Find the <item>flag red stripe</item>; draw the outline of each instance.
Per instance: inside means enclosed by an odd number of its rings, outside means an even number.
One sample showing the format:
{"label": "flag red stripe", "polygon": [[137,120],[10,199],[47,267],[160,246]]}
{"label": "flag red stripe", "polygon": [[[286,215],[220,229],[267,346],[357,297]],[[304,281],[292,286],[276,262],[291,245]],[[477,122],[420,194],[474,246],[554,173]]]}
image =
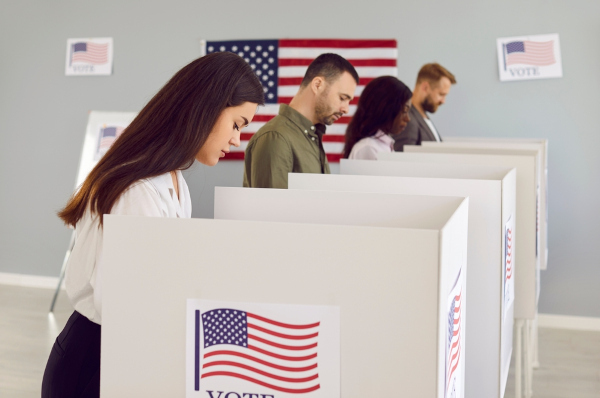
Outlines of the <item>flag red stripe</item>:
{"label": "flag red stripe", "polygon": [[332,163],[339,162],[342,157],[342,155],[340,152],[339,154],[335,153],[327,153],[327,160]]}
{"label": "flag red stripe", "polygon": [[260,348],[249,345],[248,344],[248,349],[253,350],[272,357],[284,360],[293,361],[303,361],[315,358],[318,357],[316,353],[310,355],[299,357],[283,356],[285,355],[276,354],[266,350],[264,350]]}
{"label": "flag red stripe", "polygon": [[296,325],[283,323],[279,322],[250,313],[246,313],[248,318],[251,318],[259,320],[276,326],[288,328],[293,329],[307,329],[316,327],[320,325],[320,322],[312,323],[314,324]]}
{"label": "flag red stripe", "polygon": [[[293,97],[283,97],[279,96],[278,99],[278,103],[282,103],[289,104],[291,101]],[[354,105],[358,103],[360,97],[356,96],[350,101],[351,102],[349,103]]]}
{"label": "flag red stripe", "polygon": [[313,338],[318,336],[318,332],[313,334],[298,336],[279,333],[256,325],[251,324],[247,324],[248,328],[253,329],[259,330],[260,331],[277,337],[284,338],[292,340],[303,340]]}
{"label": "flag red stripe", "polygon": [[368,40],[360,39],[356,40],[336,39],[279,39],[279,47],[292,47],[297,48],[301,47],[312,48],[388,48],[396,48],[397,46],[396,40],[391,39],[377,40]]}
{"label": "flag red stripe", "polygon": [[204,364],[202,368],[205,368],[213,366],[229,366],[242,368],[276,380],[293,383],[307,382],[318,378],[318,374],[313,375],[301,378],[291,378],[279,376],[271,373],[266,372],[256,368],[243,364],[235,362],[229,361],[217,361],[205,364]]}
{"label": "flag red stripe", "polygon": [[108,58],[104,57],[91,57],[84,54],[76,54],[72,56],[72,61],[82,61],[94,63],[106,63]]}
{"label": "flag red stripe", "polygon": [[[456,361],[455,365],[452,367],[450,372],[449,373],[448,384],[447,388],[451,387],[449,385],[449,384],[454,372],[457,368],[459,363],[459,357]],[[458,354],[460,354],[460,350],[458,350]]]}
{"label": "flag red stripe", "polygon": [[[255,115],[252,120],[252,122],[265,122],[265,123],[269,121],[276,116],[274,115]],[[352,118],[351,116],[344,116],[334,122],[336,124],[349,124]],[[245,134],[252,134],[250,133],[242,133],[242,135]]]}
{"label": "flag red stripe", "polygon": [[241,151],[239,152],[231,152],[229,153],[223,158],[220,160],[244,160],[244,156],[245,152]]}
{"label": "flag red stripe", "polygon": [[285,371],[296,372],[300,372],[307,371],[313,369],[317,367],[316,363],[308,366],[300,367],[290,367],[278,365],[246,354],[240,353],[234,351],[224,350],[219,351],[215,351],[204,354],[204,358],[208,358],[212,356],[221,355],[227,355],[236,356],[250,360],[272,368]]}
{"label": "flag red stripe", "polygon": [[[298,86],[302,83],[303,77],[281,77],[283,78],[278,78],[278,85],[291,85]],[[366,78],[359,78],[359,85],[366,85],[376,78],[372,77],[368,77]]]}
{"label": "flag red stripe", "polygon": [[263,115],[257,114],[253,116],[252,122],[267,122],[271,120],[275,115]]}
{"label": "flag red stripe", "polygon": [[280,392],[301,394],[311,392],[316,390],[320,388],[320,385],[318,384],[314,386],[302,389],[293,389],[281,387],[267,383],[261,381],[247,376],[231,372],[219,371],[221,372],[213,372],[207,373],[202,375],[202,378],[214,376],[228,376],[242,379]]}
{"label": "flag red stripe", "polygon": [[345,142],[345,135],[333,134],[329,135],[324,135],[323,138],[323,142],[343,143]]}
{"label": "flag red stripe", "polygon": [[[345,135],[341,134],[325,134],[323,137],[323,142],[344,143],[345,141]],[[243,141],[249,141],[255,133],[241,133],[240,136],[240,140]]]}
{"label": "flag red stripe", "polygon": [[[370,66],[381,67],[393,67],[397,66],[396,59],[347,59],[354,67],[366,67]],[[310,58],[279,58],[279,67],[294,66],[307,66],[311,64],[314,59]]]}
{"label": "flag red stripe", "polygon": [[252,339],[271,346],[273,347],[294,351],[299,351],[306,350],[317,347],[317,343],[315,343],[303,346],[293,346],[276,343],[266,339],[250,334],[249,333],[247,338]]}

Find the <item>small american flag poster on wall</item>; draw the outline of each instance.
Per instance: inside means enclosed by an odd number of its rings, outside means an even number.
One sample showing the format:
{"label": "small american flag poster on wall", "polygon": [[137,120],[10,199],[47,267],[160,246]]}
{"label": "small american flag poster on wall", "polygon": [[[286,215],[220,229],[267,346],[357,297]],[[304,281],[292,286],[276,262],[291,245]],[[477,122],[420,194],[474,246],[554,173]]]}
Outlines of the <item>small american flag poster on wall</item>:
{"label": "small american flag poster on wall", "polygon": [[66,68],[65,72],[66,76],[112,75],[113,53],[113,38],[82,38],[80,39],[67,39],[66,64]]}
{"label": "small american flag poster on wall", "polygon": [[328,306],[264,304],[187,299],[186,349],[186,398],[203,397],[216,397],[339,398],[341,393],[340,350],[340,307]]}
{"label": "small american flag poster on wall", "polygon": [[545,35],[523,36],[519,37],[501,38],[497,39],[497,47],[500,81],[526,80],[550,78],[557,78],[562,77],[562,64],[559,39],[559,34],[547,34]]}

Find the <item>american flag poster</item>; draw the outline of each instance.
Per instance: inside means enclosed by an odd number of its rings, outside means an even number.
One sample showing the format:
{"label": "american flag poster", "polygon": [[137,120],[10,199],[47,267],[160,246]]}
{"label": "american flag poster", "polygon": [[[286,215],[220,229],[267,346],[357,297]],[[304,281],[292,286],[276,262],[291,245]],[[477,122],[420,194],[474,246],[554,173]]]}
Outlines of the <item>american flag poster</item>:
{"label": "american flag poster", "polygon": [[84,39],[68,39],[67,43],[66,66],[65,75],[69,76],[102,75],[112,75],[113,53],[113,38],[86,38]]}
{"label": "american flag poster", "polygon": [[463,293],[462,273],[459,269],[453,288],[451,290],[447,300],[447,316],[445,348],[446,353],[445,370],[445,398],[451,398],[462,397],[463,382],[462,371],[463,367],[461,364],[464,359],[463,334],[464,332],[462,311]]}
{"label": "american flag poster", "polygon": [[85,132],[75,188],[79,187],[83,182],[89,173],[116,139],[138,114],[135,112],[116,112],[90,111],[88,117],[87,126]]}
{"label": "american flag poster", "polygon": [[98,160],[105,154],[115,141],[121,134],[127,126],[127,124],[116,122],[111,123],[103,123],[102,125],[98,125],[98,141],[97,150],[95,155],[95,159]]}
{"label": "american flag poster", "polygon": [[327,127],[326,134],[323,138],[323,143],[329,162],[339,162],[343,149],[346,128],[356,109],[356,105],[365,85],[378,76],[387,75],[397,76],[397,42],[393,39],[273,39],[271,40],[250,40],[202,41],[202,54],[224,51],[234,52],[242,57],[251,65],[263,85],[265,94],[266,106],[260,107],[252,122],[243,132],[241,138],[241,147],[233,149],[225,158],[231,160],[242,160],[249,139],[268,121],[278,114],[280,104],[288,104],[297,92],[309,64],[319,55],[325,53],[336,53],[347,59],[355,68],[359,76],[359,81],[354,98],[351,102],[349,113],[339,119],[332,125]]}
{"label": "american flag poster", "polygon": [[540,247],[541,242],[540,235],[540,212],[541,206],[540,199],[541,201],[540,190],[540,185],[538,182],[536,189],[536,258],[539,257]]}
{"label": "american flag poster", "polygon": [[257,397],[340,398],[340,313],[338,307],[247,303],[189,299],[187,303],[186,370],[186,397]]}
{"label": "american flag poster", "polygon": [[505,226],[504,231],[504,248],[503,285],[503,295],[504,299],[503,301],[504,315],[506,316],[507,313],[514,300],[515,291],[514,286],[514,241],[515,243],[514,234],[514,219],[511,214]]}
{"label": "american flag poster", "polygon": [[547,78],[555,78],[562,77],[562,65],[559,40],[559,34],[557,34],[504,38],[497,39],[497,46],[500,80],[504,81],[525,80]]}

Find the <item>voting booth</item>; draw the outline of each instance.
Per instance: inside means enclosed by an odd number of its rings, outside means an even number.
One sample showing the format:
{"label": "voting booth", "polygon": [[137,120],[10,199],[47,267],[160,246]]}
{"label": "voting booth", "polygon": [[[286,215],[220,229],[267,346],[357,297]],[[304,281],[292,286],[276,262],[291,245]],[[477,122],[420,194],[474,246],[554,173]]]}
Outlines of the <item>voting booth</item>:
{"label": "voting booth", "polygon": [[[448,147],[463,148],[471,150],[476,149],[496,149],[501,151],[493,153],[504,153],[508,154],[514,151],[524,150],[529,151],[533,150],[540,151],[540,177],[538,223],[540,238],[540,269],[543,270],[547,269],[548,259],[548,154],[548,140],[542,139],[526,139],[484,138],[452,137],[448,140],[445,139],[443,143],[433,142],[424,142],[421,146],[428,147],[434,147],[439,146]],[[476,150],[468,153],[482,153]]]}
{"label": "voting booth", "polygon": [[[445,396],[449,389],[455,389],[457,397],[464,397],[464,352],[466,316],[466,264],[468,199],[464,198],[327,192],[309,202],[310,191],[298,191],[300,196],[291,202],[280,196],[266,202],[261,193],[286,193],[294,191],[217,188],[215,215],[231,220],[181,219],[105,216],[104,226],[102,359],[101,364],[101,393],[103,398],[129,396],[162,397],[168,396],[207,397],[201,386],[212,382],[211,394],[232,397],[244,395],[287,397]],[[289,316],[296,306],[333,307],[339,311],[338,364],[318,362],[312,391],[292,394],[269,388],[267,384],[233,377],[230,372],[199,373],[200,391],[196,390],[188,366],[195,367],[188,348],[189,312],[186,306],[190,299],[285,306]],[[326,344],[319,336],[317,344],[319,361],[336,350],[330,334]],[[256,217],[265,206],[279,215]],[[295,382],[272,375],[273,384]],[[399,203],[411,212],[390,208],[392,203]],[[257,193],[258,202],[249,201],[247,196]],[[249,220],[271,217],[271,222]]]}
{"label": "voting booth", "polygon": [[489,397],[503,397],[510,365],[513,343],[514,282],[512,260],[515,253],[512,244],[515,235],[514,224],[515,219],[516,169],[485,166],[474,168],[468,165],[452,165],[426,164],[416,168],[411,163],[362,160],[342,160],[342,175],[296,174],[290,172],[288,181],[289,189],[300,189],[352,191],[451,196],[469,196],[468,264],[469,308],[469,322],[467,326],[466,358],[466,396]]}
{"label": "voting booth", "polygon": [[539,151],[520,151],[515,154],[480,154],[461,153],[461,148],[440,148],[416,146],[405,146],[405,152],[381,153],[378,159],[409,162],[417,169],[421,163],[444,164],[463,164],[481,166],[494,166],[514,167],[517,171],[516,217],[515,224],[516,233],[515,240],[515,305],[516,331],[515,388],[517,392],[517,398],[521,398],[521,377],[523,364],[525,379],[525,391],[528,397],[531,393],[532,370],[536,360],[536,340],[535,323],[540,286],[539,281],[540,274],[538,221],[539,201]]}
{"label": "voting booth", "polygon": [[[431,294],[439,298],[437,309],[427,305],[419,309],[424,316],[428,312],[438,318],[439,325],[414,324],[410,326],[423,331],[430,328],[440,330],[437,338],[442,337],[437,346],[437,363],[433,363],[421,356],[405,356],[392,366],[396,374],[390,384],[400,386],[407,396],[417,396],[427,390],[429,396],[447,396],[448,390],[453,390],[457,397],[464,396],[464,379],[462,375],[454,381],[441,380],[454,377],[455,368],[464,374],[464,350],[468,324],[466,316],[468,309],[466,249],[460,241],[462,237],[451,244],[447,232],[439,231],[437,238],[430,242],[423,241],[429,248],[413,246],[410,251],[438,251],[440,260],[423,262],[417,261],[404,245],[398,246],[392,242],[382,245],[374,234],[365,234],[361,239],[346,242],[346,246],[354,246],[359,250],[374,250],[391,259],[395,272],[410,272],[411,276],[394,282],[396,295],[395,302],[407,305],[421,307],[420,299],[404,296],[404,284],[413,284],[412,289],[419,285],[430,293],[422,292],[418,295]],[[433,225],[432,221],[445,219],[447,213],[445,201],[449,199],[454,203],[455,197],[414,196],[371,193],[235,188],[217,188],[215,192],[215,218],[351,225],[375,225],[389,228],[387,233],[395,233],[409,234],[413,231],[425,229],[438,229],[441,225]],[[456,256],[462,256],[460,276],[462,283],[461,320],[454,318],[449,326],[448,312],[450,307],[446,308],[456,297],[455,293],[446,294],[447,286],[455,286],[449,291],[456,292],[456,277],[450,277],[449,282],[440,279],[436,282],[431,280],[431,269],[445,269],[444,250],[453,250]],[[405,380],[403,368],[412,366],[415,360],[430,362],[429,369],[419,377],[415,374]],[[361,270],[364,278],[371,278],[374,274],[387,273],[388,265],[375,266],[375,262]],[[450,329],[455,329],[460,322],[461,352],[453,350],[458,348],[447,338]],[[429,339],[415,338],[411,343],[422,349],[433,342]],[[303,239],[306,250],[310,250],[311,241],[322,237],[308,236]],[[452,216],[458,218],[467,217],[467,202],[463,203],[461,212]],[[402,331],[395,334],[395,339],[406,340],[404,333],[409,326],[405,325]],[[373,292],[373,305],[384,305],[377,297],[379,293]],[[348,271],[340,271],[338,284],[345,279]],[[443,272],[437,271],[435,278],[444,278]],[[467,219],[458,222],[467,229]],[[437,392],[430,389],[434,384],[438,386]],[[388,390],[388,394],[397,395],[397,391]],[[343,358],[341,367],[348,366]],[[452,295],[452,300],[446,301]],[[399,306],[396,311],[402,311]]]}
{"label": "voting booth", "polygon": [[[534,319],[537,313],[537,304],[539,297],[539,255],[537,225],[537,208],[539,157],[538,151],[522,151],[517,154],[506,155],[502,154],[480,154],[460,153],[461,148],[445,148],[413,146],[406,146],[406,152],[381,153],[379,157],[380,161],[401,161],[413,163],[421,163],[444,164],[446,168],[448,164],[461,164],[483,166],[498,166],[515,168],[517,172],[516,183],[517,187],[516,200],[516,221],[515,228],[517,232],[515,238],[515,318],[524,319]],[[349,163],[341,163],[340,172],[344,174],[349,173],[343,165]]]}

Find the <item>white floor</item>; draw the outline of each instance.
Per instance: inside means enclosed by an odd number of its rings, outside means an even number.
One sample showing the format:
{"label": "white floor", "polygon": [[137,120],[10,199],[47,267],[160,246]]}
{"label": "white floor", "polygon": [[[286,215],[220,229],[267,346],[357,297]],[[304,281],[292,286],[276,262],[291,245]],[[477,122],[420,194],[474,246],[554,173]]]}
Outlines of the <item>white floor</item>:
{"label": "white floor", "polygon": [[[41,381],[48,354],[55,338],[64,325],[72,310],[64,292],[60,293],[53,317],[48,315],[53,291],[49,289],[19,287],[0,284],[0,398],[22,398],[39,397]],[[540,328],[539,341],[539,356],[541,367],[534,372],[533,389],[535,398],[600,398],[600,332],[586,332],[544,328]],[[512,365],[505,397],[509,398],[514,397],[514,364]]]}

